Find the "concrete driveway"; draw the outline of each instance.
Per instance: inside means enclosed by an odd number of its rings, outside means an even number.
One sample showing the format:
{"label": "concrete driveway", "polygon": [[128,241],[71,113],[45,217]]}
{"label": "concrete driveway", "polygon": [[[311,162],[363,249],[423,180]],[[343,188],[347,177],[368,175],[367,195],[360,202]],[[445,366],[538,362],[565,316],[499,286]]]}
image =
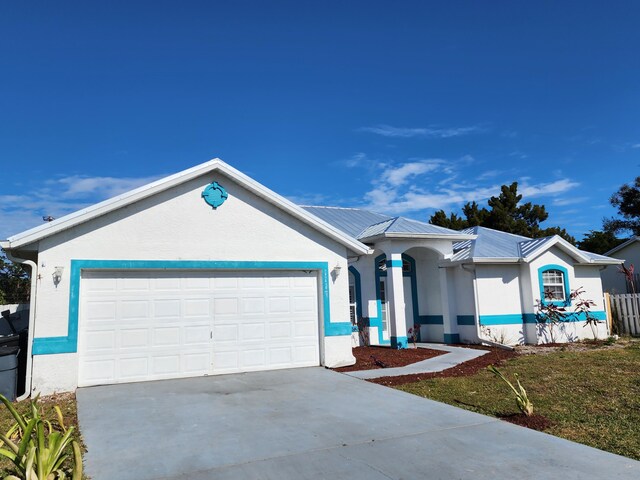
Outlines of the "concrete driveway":
{"label": "concrete driveway", "polygon": [[86,472],[93,480],[134,479],[272,479],[276,480],[332,479],[366,480],[389,479],[591,479],[640,478],[640,463],[571,442],[320,368],[297,369],[78,389],[77,393],[80,427],[87,445]]}

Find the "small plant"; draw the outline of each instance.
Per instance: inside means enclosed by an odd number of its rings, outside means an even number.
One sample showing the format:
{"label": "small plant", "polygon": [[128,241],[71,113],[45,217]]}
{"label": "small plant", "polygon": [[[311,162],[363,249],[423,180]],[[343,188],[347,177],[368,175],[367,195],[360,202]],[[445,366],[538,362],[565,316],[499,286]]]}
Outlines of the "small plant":
{"label": "small plant", "polygon": [[627,282],[628,290],[632,291],[629,293],[636,294],[636,286],[634,270],[634,266],[632,263],[628,268],[623,264],[618,267],[618,271],[625,276]]}
{"label": "small plant", "polygon": [[534,408],[532,403],[529,399],[526,391],[520,382],[517,373],[515,374],[517,389],[495,366],[491,365],[487,367],[487,369],[507,384],[515,394],[517,407],[525,416],[533,416]]}
{"label": "small plant", "polygon": [[537,309],[536,320],[539,324],[548,325],[549,327],[549,332],[552,342],[555,343],[554,327],[561,324],[566,321],[567,311],[564,306],[560,306],[550,302],[543,302],[538,299],[536,307]]}
{"label": "small plant", "polygon": [[420,325],[418,324],[414,324],[412,328],[410,328],[407,332],[411,339],[414,345],[414,348],[417,348],[417,342],[420,331]]}
{"label": "small plant", "polygon": [[573,314],[579,319],[583,315],[585,319],[585,327],[590,325],[595,340],[598,339],[597,326],[601,321],[591,313],[591,308],[596,306],[595,302],[589,299],[582,298],[584,291],[583,287],[579,287],[571,292],[571,298],[575,303]]}
{"label": "small plant", "polygon": [[[61,410],[58,406],[54,407],[57,418],[57,425],[42,417],[37,404],[38,398],[31,400],[29,413],[22,415],[18,413],[10,401],[0,394],[0,401],[6,406],[16,423],[4,435],[0,433],[0,455],[8,459],[13,463],[15,475],[8,475],[4,480],[63,480],[69,477],[73,480],[81,480],[83,467],[81,450],[79,444],[73,439],[74,427],[65,425]],[[73,455],[73,466],[69,467],[64,463],[70,456],[70,448]]]}

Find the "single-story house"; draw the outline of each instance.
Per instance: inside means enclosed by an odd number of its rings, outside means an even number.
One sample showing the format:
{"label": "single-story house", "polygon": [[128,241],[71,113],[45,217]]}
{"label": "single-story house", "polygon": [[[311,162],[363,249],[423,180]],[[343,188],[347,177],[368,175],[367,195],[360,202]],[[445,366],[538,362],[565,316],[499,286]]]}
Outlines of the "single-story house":
{"label": "single-story house", "polygon": [[605,255],[622,260],[627,268],[634,267],[633,279],[628,279],[621,271],[619,266],[608,266],[602,273],[602,279],[604,291],[613,294],[640,293],[640,275],[635,273],[640,266],[640,237],[633,235],[630,239],[608,251]]}
{"label": "single-story house", "polygon": [[[531,239],[483,228],[454,231],[402,217],[392,217],[360,209],[298,206],[218,159],[215,159],[11,237],[0,244],[11,260],[30,265],[32,272],[28,390],[49,393],[83,386],[319,365],[335,367],[353,364],[352,346],[364,336],[373,344],[407,347],[409,330],[416,324],[421,341],[528,343],[548,342],[548,332],[536,322],[536,301],[543,297],[571,308],[570,291],[581,286],[596,303],[594,315],[604,319],[600,268],[621,261],[581,251],[559,237]],[[564,341],[593,335],[577,317],[562,328]]]}

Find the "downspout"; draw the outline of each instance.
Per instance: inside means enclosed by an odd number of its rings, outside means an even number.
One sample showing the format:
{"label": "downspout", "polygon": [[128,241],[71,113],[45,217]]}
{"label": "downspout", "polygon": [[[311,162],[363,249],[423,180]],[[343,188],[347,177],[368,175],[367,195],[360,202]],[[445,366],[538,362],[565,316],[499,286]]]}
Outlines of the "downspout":
{"label": "downspout", "polygon": [[473,279],[472,281],[473,285],[474,305],[475,309],[474,315],[477,335],[480,342],[487,345],[499,348],[510,351],[516,350],[513,347],[490,340],[483,337],[481,331],[480,326],[479,303],[476,268],[474,266],[470,269],[465,268],[466,264],[460,264],[461,268],[466,271],[473,274]]}
{"label": "downspout", "polygon": [[31,277],[30,300],[27,348],[27,359],[25,385],[25,390],[24,394],[17,398],[16,401],[21,401],[29,397],[31,393],[32,375],[32,346],[34,333],[35,323],[36,290],[38,277],[38,267],[36,263],[30,260],[19,258],[12,255],[9,250],[4,250],[8,259],[15,263],[26,264],[31,268]]}

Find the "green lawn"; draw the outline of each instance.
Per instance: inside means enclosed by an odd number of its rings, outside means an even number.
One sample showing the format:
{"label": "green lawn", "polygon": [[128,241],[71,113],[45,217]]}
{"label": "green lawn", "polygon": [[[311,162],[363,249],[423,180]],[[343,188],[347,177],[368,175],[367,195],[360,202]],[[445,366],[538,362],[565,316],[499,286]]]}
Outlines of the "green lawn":
{"label": "green lawn", "polygon": [[[547,354],[523,355],[507,362],[499,368],[512,382],[514,372],[518,374],[534,405],[535,413],[546,416],[553,424],[545,432],[621,455],[640,460],[640,341],[630,342],[625,348],[556,352]],[[451,378],[439,378],[402,385],[396,388],[421,396],[485,414],[496,416],[518,413],[514,399],[508,386],[485,370],[471,376]]]}

